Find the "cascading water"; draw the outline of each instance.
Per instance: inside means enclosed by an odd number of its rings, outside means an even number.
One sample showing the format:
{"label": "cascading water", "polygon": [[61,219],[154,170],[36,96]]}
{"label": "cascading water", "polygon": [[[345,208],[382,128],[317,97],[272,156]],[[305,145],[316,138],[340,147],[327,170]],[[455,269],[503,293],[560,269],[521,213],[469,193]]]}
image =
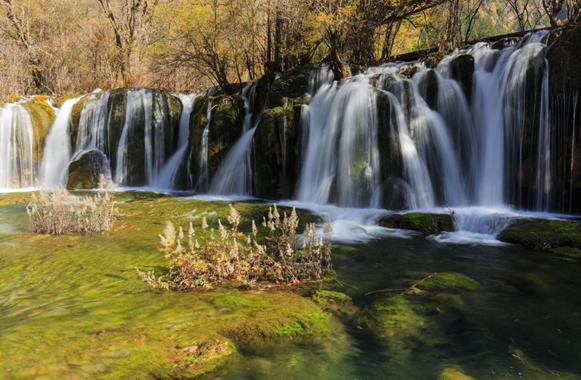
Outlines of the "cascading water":
{"label": "cascading water", "polygon": [[260,120],[260,112],[256,113],[254,101],[256,88],[258,82],[254,81],[249,83],[242,92],[246,114],[243,124],[243,133],[241,137],[230,150],[219,167],[211,183],[209,192],[212,194],[223,195],[247,195],[251,194],[251,172],[250,149],[256,129]]}
{"label": "cascading water", "polygon": [[57,113],[53,124],[46,138],[43,156],[40,169],[40,183],[43,188],[52,188],[65,185],[67,168],[71,158],[71,143],[70,138],[71,116],[73,108],[82,97],[66,100]]}
{"label": "cascading water", "polygon": [[390,100],[391,113],[395,116],[391,120],[396,124],[398,132],[405,178],[409,185],[405,188],[409,191],[406,198],[409,208],[425,208],[430,207],[434,204],[433,189],[426,163],[419,155],[415,145],[410,135],[406,121],[398,99],[392,93],[387,93]]}
{"label": "cascading water", "polygon": [[[295,173],[282,173],[283,178],[299,176],[296,196],[298,201],[355,208],[431,209],[481,207],[472,213],[455,214],[458,228],[486,235],[490,219],[502,214],[488,211],[500,208],[550,209],[553,196],[554,166],[560,151],[550,143],[554,139],[549,112],[549,87],[546,34],[539,32],[499,50],[484,43],[452,53],[433,70],[420,63],[387,64],[342,81],[335,81],[328,65],[314,71],[309,81],[309,103],[301,106],[301,129],[294,132],[286,113],[278,131],[282,170],[291,170],[286,161],[302,163]],[[208,163],[212,102],[208,101],[207,118],[195,156],[190,154],[189,121],[195,97],[180,97],[183,105],[177,138],[169,120],[168,99],[154,90],[132,89],[121,92],[98,92],[88,96],[81,114],[73,158],[93,149],[101,150],[112,163],[115,182],[121,185],[172,188],[184,182],[188,188],[223,195],[252,195],[251,149],[261,113],[255,103],[257,82],[251,82],[242,92],[246,113],[241,137],[232,147],[211,179]],[[66,168],[71,158],[69,128],[70,114],[74,101],[67,101],[61,109],[47,139],[41,171],[41,183],[46,186],[63,185]],[[7,167],[3,159],[0,175],[1,186],[34,185],[34,164],[27,158],[30,144],[18,145],[21,167]],[[17,138],[29,141],[32,128],[23,121],[11,121],[17,109],[4,105],[2,113],[2,139],[0,146],[3,157],[15,157],[13,130],[25,134]],[[184,166],[198,169],[198,178],[178,178]],[[575,145],[571,144],[567,166],[573,168]],[[301,146],[294,150],[289,135]],[[482,221],[478,227],[478,210],[482,211]],[[473,64],[458,68],[459,61]]]}
{"label": "cascading water", "polygon": [[124,123],[117,147],[115,171],[115,182],[120,185],[138,186],[158,184],[161,171],[166,162],[167,146],[171,134],[170,125],[167,119],[167,102],[164,96],[159,92],[143,89],[132,89],[127,91]]}
{"label": "cascading water", "polygon": [[31,187],[35,185],[35,172],[33,152],[33,126],[29,115],[23,106],[19,104],[4,104],[0,109],[0,190],[9,190],[27,188]]}
{"label": "cascading water", "polygon": [[76,143],[76,149],[75,156],[82,152],[93,149],[97,149],[105,153],[108,151],[107,137],[108,139],[107,129],[109,109],[109,92],[102,92],[96,91],[86,100],[80,115],[78,133]]}
{"label": "cascading water", "polygon": [[207,190],[208,183],[210,178],[208,162],[209,144],[209,137],[212,115],[212,103],[211,99],[208,103],[206,114],[206,119],[207,121],[204,127],[202,134],[202,141],[199,160],[199,177],[196,184],[195,189],[197,191],[203,191]]}
{"label": "cascading water", "polygon": [[[358,76],[340,85],[328,82],[321,85],[309,104],[308,135],[307,144],[297,199],[304,202],[326,204],[335,196],[337,205],[355,207],[379,207],[377,193],[379,189],[379,165],[377,139],[377,117],[374,90],[366,76]],[[331,194],[335,185],[335,194]]]}
{"label": "cascading water", "polygon": [[[195,99],[197,95],[195,94],[186,95],[180,94],[178,97],[182,104],[182,111],[179,123],[178,150],[177,150],[163,167],[156,181],[155,186],[161,188],[167,188],[171,189],[175,188],[176,182],[176,178],[182,165],[187,152],[190,127],[190,119],[194,106]],[[192,187],[192,178],[188,171],[186,182],[186,187]]]}

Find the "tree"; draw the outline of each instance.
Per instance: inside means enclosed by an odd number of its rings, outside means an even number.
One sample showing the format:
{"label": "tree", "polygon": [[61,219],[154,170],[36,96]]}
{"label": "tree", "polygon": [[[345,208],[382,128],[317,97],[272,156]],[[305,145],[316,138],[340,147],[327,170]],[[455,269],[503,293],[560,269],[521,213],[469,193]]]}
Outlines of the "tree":
{"label": "tree", "polygon": [[101,10],[108,21],[114,36],[115,45],[118,51],[118,71],[125,86],[128,82],[131,75],[131,71],[132,55],[136,49],[136,45],[145,35],[145,31],[149,24],[154,11],[160,0],[118,0],[112,5],[111,0],[96,0],[100,6]]}
{"label": "tree", "polygon": [[27,65],[30,74],[32,79],[33,87],[33,91],[41,91],[50,90],[46,83],[40,63],[39,53],[37,41],[34,37],[27,19],[29,17],[27,9],[23,7],[17,7],[12,0],[0,0],[0,6],[4,12],[3,16],[7,19],[7,23],[1,24],[3,34],[15,42],[17,46],[25,52]]}

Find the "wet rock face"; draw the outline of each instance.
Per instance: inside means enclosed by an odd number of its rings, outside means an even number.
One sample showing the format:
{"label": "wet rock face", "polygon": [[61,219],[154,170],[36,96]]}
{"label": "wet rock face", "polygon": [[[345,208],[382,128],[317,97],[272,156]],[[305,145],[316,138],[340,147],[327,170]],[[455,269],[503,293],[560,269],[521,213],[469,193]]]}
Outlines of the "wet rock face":
{"label": "wet rock face", "polygon": [[548,55],[549,66],[550,108],[552,135],[552,145],[558,148],[557,154],[553,157],[552,170],[554,174],[552,178],[553,197],[552,201],[554,211],[577,213],[581,212],[581,198],[575,195],[581,193],[581,166],[576,163],[581,162],[581,72],[579,68],[581,64],[581,23],[565,29],[549,48]]}
{"label": "wet rock face", "polygon": [[111,175],[109,165],[109,161],[105,155],[105,154],[98,150],[90,150],[71,162],[68,169],[67,180],[67,188],[70,190],[91,189],[95,189],[99,187],[100,178],[102,177],[106,180],[111,180]]}
{"label": "wet rock face", "polygon": [[203,177],[200,165],[204,151],[204,131],[208,125],[207,161],[209,174],[211,178],[230,149],[241,136],[243,123],[245,115],[244,102],[240,96],[217,95],[219,96],[206,96],[197,98],[194,104],[194,108],[190,120],[190,128],[188,152],[188,159],[184,170],[188,170],[194,180],[194,190],[205,192],[209,185],[209,179]]}
{"label": "wet rock face", "polygon": [[469,103],[470,102],[472,93],[473,77],[474,73],[475,61],[473,56],[464,54],[453,59],[450,63],[450,72],[451,78],[459,82],[466,97]]}
{"label": "wet rock face", "polygon": [[301,115],[302,105],[306,103],[306,98],[287,99],[284,106],[267,109],[263,114],[254,137],[254,147],[253,154],[254,158],[253,177],[253,188],[256,196],[269,199],[281,199],[290,198],[295,194],[301,168]]}

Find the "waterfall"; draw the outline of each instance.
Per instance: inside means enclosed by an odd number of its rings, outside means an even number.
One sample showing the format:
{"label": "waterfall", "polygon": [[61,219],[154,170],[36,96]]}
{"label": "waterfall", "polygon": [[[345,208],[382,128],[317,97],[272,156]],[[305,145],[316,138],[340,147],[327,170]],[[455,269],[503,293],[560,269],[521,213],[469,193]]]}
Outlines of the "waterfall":
{"label": "waterfall", "polygon": [[202,191],[207,190],[208,182],[210,177],[209,170],[208,162],[209,142],[209,135],[212,116],[212,101],[209,99],[206,114],[206,119],[207,121],[204,127],[202,134],[202,140],[199,160],[199,177],[195,189],[198,191]]}
{"label": "waterfall", "polygon": [[394,116],[392,121],[396,124],[398,132],[405,177],[406,181],[411,185],[408,188],[408,205],[412,208],[426,208],[434,206],[434,200],[432,184],[429,176],[426,162],[419,155],[415,145],[410,136],[404,114],[398,99],[393,94],[388,93],[390,101],[391,112]]}
{"label": "waterfall", "polygon": [[115,177],[115,182],[120,185],[139,186],[159,183],[160,173],[166,161],[166,151],[170,126],[167,120],[167,103],[163,94],[148,89],[131,89],[127,91],[124,123],[117,147]]}
{"label": "waterfall", "polygon": [[40,169],[40,183],[43,188],[51,188],[66,185],[66,174],[69,163],[71,159],[71,142],[70,137],[71,117],[73,108],[79,101],[82,97],[66,100],[57,113],[53,124],[46,138],[43,156]]}
{"label": "waterfall", "polygon": [[[178,97],[182,104],[182,110],[179,123],[178,150],[177,150],[163,167],[155,183],[156,187],[171,189],[175,188],[177,175],[186,155],[189,144],[190,126],[190,118],[193,110],[196,94],[185,95],[181,94]],[[192,180],[188,169],[187,174],[186,185],[190,188],[192,184]]]}
{"label": "waterfall", "polygon": [[0,190],[7,190],[25,188],[31,187],[35,185],[35,172],[33,152],[33,126],[29,115],[25,109],[19,104],[12,104],[8,103],[1,106],[0,111]]}
{"label": "waterfall", "polygon": [[230,150],[219,167],[211,183],[209,192],[213,194],[224,195],[247,195],[251,194],[251,177],[252,179],[251,166],[250,147],[252,143],[253,137],[260,120],[259,115],[255,115],[255,105],[254,103],[257,81],[252,81],[244,89],[242,93],[246,113],[243,124],[243,133],[241,137]]}
{"label": "waterfall", "polygon": [[[509,195],[522,187],[524,135],[527,119],[536,117],[540,134],[538,154],[539,166],[535,169],[538,173],[536,195],[537,207],[543,207],[541,199],[546,199],[550,184],[550,155],[548,149],[549,142],[548,101],[548,73],[546,59],[546,45],[541,42],[547,33],[540,33],[525,38],[518,45],[507,48],[500,52],[482,44],[476,45],[470,52],[475,58],[473,119],[480,136],[481,147],[480,164],[476,171],[475,191],[476,195],[475,203],[479,205],[494,206],[506,204]],[[526,103],[527,95],[531,92],[537,97],[536,89],[530,87],[530,68],[536,65],[536,61],[541,55],[543,64],[541,99],[533,109],[528,108]],[[507,183],[507,178],[516,178],[517,184]]]}
{"label": "waterfall", "polygon": [[109,110],[109,92],[94,92],[86,100],[80,115],[78,133],[76,143],[76,151],[74,156],[76,156],[81,152],[87,151],[93,149],[97,149],[105,153],[108,151],[107,137],[107,129]]}
{"label": "waterfall", "polygon": [[375,93],[366,76],[358,76],[342,84],[332,83],[324,75],[325,82],[314,87],[318,89],[310,102],[308,112],[308,125],[308,134],[303,167],[297,196],[299,201],[324,204],[336,199],[337,205],[356,207],[378,207],[379,173],[379,165],[377,139],[377,123]]}

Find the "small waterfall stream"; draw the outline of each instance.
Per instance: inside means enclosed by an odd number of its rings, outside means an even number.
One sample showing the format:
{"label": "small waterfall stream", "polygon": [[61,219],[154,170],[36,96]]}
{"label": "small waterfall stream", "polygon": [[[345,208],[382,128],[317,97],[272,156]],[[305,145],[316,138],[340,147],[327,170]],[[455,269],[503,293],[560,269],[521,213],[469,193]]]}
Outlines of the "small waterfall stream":
{"label": "small waterfall stream", "polygon": [[207,189],[210,177],[208,161],[209,149],[209,137],[210,129],[212,118],[212,103],[211,99],[208,103],[206,114],[206,119],[207,121],[204,127],[202,134],[202,141],[199,160],[199,177],[196,184],[195,189],[197,191],[206,191]]}
{"label": "small waterfall stream", "polygon": [[[186,155],[189,144],[190,124],[190,117],[193,110],[196,94],[185,95],[181,94],[178,97],[182,104],[182,111],[179,124],[178,148],[161,170],[159,176],[156,180],[155,186],[159,188],[167,188],[171,189],[175,188],[177,175]],[[192,181],[190,174],[188,172],[186,182],[187,187],[191,187]]]}
{"label": "small waterfall stream", "polygon": [[242,92],[246,113],[243,124],[243,133],[241,137],[230,150],[217,170],[215,175],[211,183],[209,192],[213,194],[224,195],[251,195],[251,164],[250,149],[256,129],[260,120],[260,111],[256,111],[254,102],[256,87],[258,82],[254,81],[249,83]]}
{"label": "small waterfall stream", "polygon": [[79,101],[82,97],[66,100],[57,113],[53,124],[46,138],[45,146],[42,160],[40,168],[40,183],[43,188],[52,188],[65,185],[68,166],[71,159],[72,151],[70,138],[71,116],[73,108]]}
{"label": "small waterfall stream", "polygon": [[9,103],[0,106],[0,189],[5,190],[27,188],[35,186],[35,170],[33,152],[33,128],[31,120],[26,110],[19,104]]}

